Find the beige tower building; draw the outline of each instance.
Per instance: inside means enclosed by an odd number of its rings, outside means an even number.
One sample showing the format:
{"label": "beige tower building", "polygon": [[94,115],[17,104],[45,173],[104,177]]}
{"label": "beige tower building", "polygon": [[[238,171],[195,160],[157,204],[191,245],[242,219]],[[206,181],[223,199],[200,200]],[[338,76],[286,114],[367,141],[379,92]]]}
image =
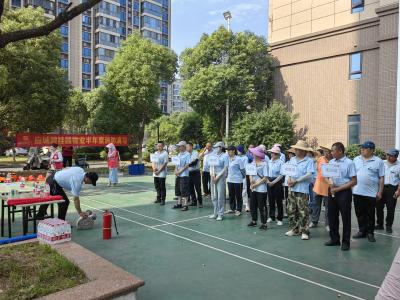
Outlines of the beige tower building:
{"label": "beige tower building", "polygon": [[299,114],[297,129],[308,128],[308,138],[316,137],[319,144],[329,144],[339,141],[349,144],[359,143],[367,139],[375,141],[378,146],[385,149],[395,146],[396,133],[396,95],[398,36],[398,0],[269,0],[269,39],[272,54],[276,59],[275,86],[275,98],[286,104],[291,111]]}

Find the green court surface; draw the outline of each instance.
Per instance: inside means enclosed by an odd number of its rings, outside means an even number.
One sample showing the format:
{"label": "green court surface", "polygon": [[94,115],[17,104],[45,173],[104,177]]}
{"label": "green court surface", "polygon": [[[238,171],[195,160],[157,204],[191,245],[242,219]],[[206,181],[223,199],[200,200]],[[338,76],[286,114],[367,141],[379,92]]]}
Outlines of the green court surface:
{"label": "green court surface", "polygon": [[[207,218],[212,211],[212,203],[206,198],[204,208],[191,208],[186,212],[171,209],[174,187],[174,176],[169,176],[167,182],[167,196],[168,202],[164,207],[153,203],[155,195],[151,176],[121,177],[119,186],[106,188],[106,179],[101,179],[97,187],[85,187],[82,197],[82,208],[94,210],[98,214],[95,229],[86,231],[73,230],[73,240],[131,273],[143,279],[147,283],[138,292],[138,299],[258,299],[373,299],[389,268],[400,244],[400,209],[396,214],[394,232],[391,236],[383,231],[376,231],[377,243],[371,243],[366,240],[352,240],[350,252],[342,252],[339,247],[327,247],[322,244],[329,238],[323,225],[311,229],[310,241],[303,241],[298,237],[287,237],[283,234],[288,230],[287,223],[280,227],[275,224],[270,224],[267,231],[246,227],[251,217],[247,212],[238,217],[227,215],[221,223]],[[102,240],[101,209],[110,209],[115,213],[120,234],[118,237],[113,230],[113,240]],[[68,218],[72,223],[77,219],[71,203]],[[353,228],[356,233],[357,222],[353,216]]]}

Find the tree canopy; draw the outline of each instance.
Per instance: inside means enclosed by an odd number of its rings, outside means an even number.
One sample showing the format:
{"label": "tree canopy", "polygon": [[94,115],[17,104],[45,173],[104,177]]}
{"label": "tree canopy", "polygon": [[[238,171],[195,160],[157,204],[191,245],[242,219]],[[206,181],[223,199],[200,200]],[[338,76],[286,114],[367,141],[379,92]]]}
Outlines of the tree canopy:
{"label": "tree canopy", "polygon": [[261,109],[272,101],[272,60],[268,52],[268,46],[264,38],[249,32],[232,33],[222,27],[210,35],[204,35],[195,47],[186,49],[180,57],[182,65],[180,69],[181,75],[184,80],[182,91],[183,98],[187,100],[192,108],[201,115],[207,117],[212,130],[221,139],[224,135],[226,103],[229,99],[230,108],[229,117],[234,120],[243,112]]}
{"label": "tree canopy", "polygon": [[[39,38],[21,41],[9,44],[0,51],[0,128],[6,128],[13,132],[25,130],[40,132],[47,132],[53,130],[62,124],[63,112],[67,101],[69,90],[69,85],[65,77],[65,73],[59,66],[61,39],[59,33],[55,32],[44,38]],[[42,9],[27,8],[8,12],[3,16],[1,25],[4,32],[9,32],[17,30],[22,30],[31,26],[38,27],[47,22]]]}
{"label": "tree canopy", "polygon": [[242,142],[246,145],[253,144],[263,144],[269,147],[276,143],[280,143],[284,148],[288,148],[293,141],[295,133],[295,127],[294,123],[297,116],[292,114],[286,110],[285,106],[278,102],[274,102],[271,106],[260,111],[249,112],[242,114],[240,118],[233,123],[232,137],[231,141],[237,144]]}

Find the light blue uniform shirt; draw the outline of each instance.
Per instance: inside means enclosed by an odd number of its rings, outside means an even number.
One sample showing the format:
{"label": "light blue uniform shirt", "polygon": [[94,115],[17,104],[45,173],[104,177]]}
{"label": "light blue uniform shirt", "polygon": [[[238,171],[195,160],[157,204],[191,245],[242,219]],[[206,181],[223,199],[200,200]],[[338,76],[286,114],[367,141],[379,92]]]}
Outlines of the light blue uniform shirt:
{"label": "light blue uniform shirt", "polygon": [[[169,158],[168,155],[167,151],[163,150],[161,153],[157,151],[156,153],[158,156],[158,160],[159,161],[155,162],[155,165],[158,170],[166,163],[168,163]],[[155,175],[153,172],[153,175],[154,177],[165,178],[167,175],[167,167],[165,167],[162,172],[159,173],[159,175]]]}
{"label": "light blue uniform shirt", "polygon": [[280,159],[284,164],[286,161],[286,155],[283,153],[281,153],[280,155]]}
{"label": "light blue uniform shirt", "polygon": [[313,176],[315,172],[315,165],[313,159],[310,158],[306,156],[306,157],[301,160],[299,160],[295,157],[291,158],[290,163],[291,164],[296,165],[296,172],[297,172],[296,176],[292,176],[290,179],[295,180],[306,175],[307,173],[311,173],[312,177],[307,180],[300,182],[296,183],[291,189],[292,192],[296,192],[305,194],[309,194],[310,191],[309,186],[313,181]]}
{"label": "light blue uniform shirt", "polygon": [[[257,170],[257,175],[251,177],[256,181],[258,181],[264,178],[264,177],[268,177],[268,163],[267,163],[263,161],[262,163],[257,166],[256,166]],[[253,190],[256,192],[262,193],[266,193],[267,191],[267,185],[268,184],[264,183],[259,185]],[[252,163],[252,164],[256,165],[256,164],[254,160]]]}
{"label": "light blue uniform shirt", "polygon": [[[218,157],[218,165],[214,167],[214,171],[216,176],[217,176],[221,173],[224,168],[229,166],[229,157],[227,153],[225,153],[223,152],[218,155],[215,153],[212,154]],[[210,170],[211,172],[211,169]]]}
{"label": "light blue uniform shirt", "polygon": [[82,168],[78,167],[71,167],[73,168],[66,169],[55,173],[55,177],[54,178],[57,183],[64,189],[71,193],[74,197],[79,197],[82,187],[85,174],[84,170]]}
{"label": "light blue uniform shirt", "polygon": [[275,160],[270,160],[268,163],[268,177],[276,178],[282,175],[281,172],[282,167],[284,163],[283,163],[281,159],[277,159]]}
{"label": "light blue uniform shirt", "polygon": [[207,156],[211,154],[213,152],[211,151],[206,150],[205,155],[204,153],[203,164],[203,171],[206,172],[210,172],[210,167],[207,163]]}
{"label": "light blue uniform shirt", "polygon": [[229,162],[228,173],[227,182],[234,183],[242,183],[244,178],[242,174],[241,170],[243,170],[244,175],[245,173],[244,169],[245,167],[243,160],[239,157],[234,155],[233,159],[229,158]]}
{"label": "light blue uniform shirt", "polygon": [[191,163],[197,159],[198,159],[198,160],[197,164],[193,167],[189,167],[189,173],[190,171],[199,170],[200,168],[200,164],[199,155],[197,151],[193,150],[192,153],[189,153],[190,157],[190,163]]}
{"label": "light blue uniform shirt", "polygon": [[249,162],[248,163],[248,159],[247,155],[243,154],[245,155],[236,156],[243,161],[243,164],[245,168],[246,166]]}
{"label": "light blue uniform shirt", "polygon": [[[176,166],[177,169],[181,169],[182,168],[186,165],[190,163],[190,154],[186,151],[182,153],[181,152],[178,154],[179,160],[180,158],[180,162],[179,166]],[[189,169],[187,168],[177,177],[188,177],[189,175]]]}
{"label": "light blue uniform shirt", "polygon": [[400,162],[398,161],[397,161],[393,164],[389,163],[386,159],[384,162],[385,172],[385,180],[384,184],[387,185],[389,185],[398,186],[400,182]]}
{"label": "light blue uniform shirt", "polygon": [[362,156],[357,156],[354,160],[354,162],[357,174],[357,185],[353,189],[353,194],[375,198],[379,190],[379,178],[385,175],[384,164],[382,160],[378,157],[374,156],[367,160],[363,160]]}
{"label": "light blue uniform shirt", "polygon": [[352,177],[353,177],[357,176],[355,166],[352,160],[351,160],[345,156],[340,159],[333,159],[329,161],[329,164],[337,164],[339,165],[340,173],[340,178],[332,178],[334,185],[337,187],[344,185],[351,181]]}

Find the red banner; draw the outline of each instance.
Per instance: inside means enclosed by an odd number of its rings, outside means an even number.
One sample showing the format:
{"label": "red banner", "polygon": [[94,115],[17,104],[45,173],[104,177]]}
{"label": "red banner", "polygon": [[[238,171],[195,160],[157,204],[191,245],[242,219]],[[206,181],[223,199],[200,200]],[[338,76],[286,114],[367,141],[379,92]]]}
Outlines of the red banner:
{"label": "red banner", "polygon": [[98,134],[91,134],[87,135],[83,134],[46,134],[24,133],[17,133],[16,138],[16,147],[37,147],[48,146],[54,143],[58,144],[60,146],[68,146],[81,147],[88,146],[105,147],[107,144],[112,143],[116,146],[128,146],[128,135],[120,135]]}

